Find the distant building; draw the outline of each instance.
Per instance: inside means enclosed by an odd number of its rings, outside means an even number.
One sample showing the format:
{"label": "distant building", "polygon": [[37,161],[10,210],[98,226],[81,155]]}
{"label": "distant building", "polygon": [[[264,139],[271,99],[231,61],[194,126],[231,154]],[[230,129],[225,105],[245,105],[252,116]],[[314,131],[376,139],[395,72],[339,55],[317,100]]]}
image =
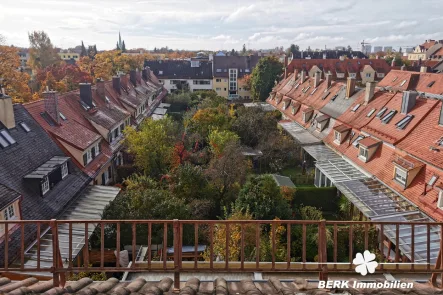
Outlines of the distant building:
{"label": "distant building", "polygon": [[383,51],[385,52],[392,51],[392,46],[384,46],[384,50]]}
{"label": "distant building", "polygon": [[372,47],[371,45],[365,45],[363,51],[364,54],[369,55],[367,54],[371,53]]}
{"label": "distant building", "polygon": [[23,68],[27,68],[27,63],[29,59],[29,49],[27,48],[19,48],[19,53],[18,53],[20,61],[20,67]]}
{"label": "distant building", "polygon": [[373,50],[375,51],[373,51],[374,53],[381,52],[383,51],[383,46],[374,46]]}
{"label": "distant building", "polygon": [[212,62],[201,58],[193,58],[189,60],[151,60],[145,61],[145,66],[148,66],[158,78],[168,92],[172,93],[184,89],[189,89],[190,91],[207,90],[213,89],[212,84]]}
{"label": "distant building", "polygon": [[346,47],[342,46],[337,46],[336,45],[335,50],[339,50],[344,51],[346,50]]}
{"label": "distant building", "polygon": [[443,47],[443,40],[435,41],[437,40],[426,40],[423,44],[419,45],[415,48],[413,52],[408,54],[408,59],[411,60],[426,60],[428,59],[441,48]]}
{"label": "distant building", "polygon": [[253,69],[256,65],[261,57],[257,55],[243,56],[219,56],[215,55],[213,62],[213,88],[217,93],[219,95],[231,99],[250,99],[250,92],[244,87],[246,86],[243,77],[246,75],[251,74]]}
{"label": "distant building", "polygon": [[337,59],[343,56],[345,56],[350,59],[355,58],[361,58],[359,59],[368,58],[369,57],[360,51],[335,50],[322,50],[320,51],[300,51],[292,52],[292,56],[291,60],[294,59]]}
{"label": "distant building", "polygon": [[414,49],[413,47],[405,47],[404,50],[404,52],[409,53],[411,53],[415,50]]}
{"label": "distant building", "polygon": [[60,52],[58,53],[61,59],[65,61],[73,61],[71,60],[78,61],[80,58],[80,54],[78,53],[67,51],[63,52]]}

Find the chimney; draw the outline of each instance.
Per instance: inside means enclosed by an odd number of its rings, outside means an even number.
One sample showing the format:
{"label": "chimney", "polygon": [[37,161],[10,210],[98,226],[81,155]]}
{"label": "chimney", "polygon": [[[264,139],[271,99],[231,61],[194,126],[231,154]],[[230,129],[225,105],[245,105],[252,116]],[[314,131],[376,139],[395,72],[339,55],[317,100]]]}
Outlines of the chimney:
{"label": "chimney", "polygon": [[142,77],[146,82],[148,79],[147,68],[146,70],[146,68],[142,70]]}
{"label": "chimney", "polygon": [[339,57],[340,62],[341,61],[344,61],[345,60],[345,56],[343,55]]}
{"label": "chimney", "polygon": [[99,97],[104,99],[105,97],[105,82],[101,79],[100,78],[96,80],[96,90],[97,94]]}
{"label": "chimney", "polygon": [[130,80],[133,85],[136,86],[137,82],[136,84],[137,78],[136,79],[137,75],[137,74],[136,70],[131,70],[130,73]]}
{"label": "chimney", "polygon": [[366,83],[365,98],[365,104],[367,104],[373,99],[376,85],[376,82],[368,82]]}
{"label": "chimney", "polygon": [[303,49],[301,52],[301,59],[303,59]]}
{"label": "chimney", "polygon": [[401,113],[403,114],[407,114],[412,110],[416,103],[416,101],[418,94],[416,91],[404,91],[403,94],[402,100]]}
{"label": "chimney", "polygon": [[284,63],[285,69],[288,65],[288,56],[285,56],[284,61]]}
{"label": "chimney", "polygon": [[141,72],[137,69],[136,73],[137,83],[140,84],[141,84],[141,78],[142,80]]}
{"label": "chimney", "polygon": [[396,58],[392,59],[391,63],[391,67],[394,67],[395,65],[395,59]]}
{"label": "chimney", "polygon": [[327,89],[331,87],[332,81],[332,74],[328,73],[327,73],[325,78],[326,82],[326,85]]}
{"label": "chimney", "polygon": [[400,69],[402,70],[400,71],[405,71],[406,69],[406,68],[405,64],[403,64]]}
{"label": "chimney", "polygon": [[379,59],[379,55],[376,55],[376,59]]}
{"label": "chimney", "polygon": [[425,66],[421,66],[420,69],[421,74],[422,73],[426,73],[427,71],[427,67]]}
{"label": "chimney", "polygon": [[60,124],[60,115],[58,107],[58,95],[56,91],[51,90],[51,91],[48,90],[44,92],[43,91],[45,112],[58,124]]}
{"label": "chimney", "polygon": [[304,83],[306,76],[305,71],[303,70],[301,70],[300,75],[300,84]]}
{"label": "chimney", "polygon": [[15,119],[13,107],[12,98],[11,97],[6,95],[5,92],[4,88],[1,88],[0,95],[0,122],[4,124],[7,129],[10,129],[15,127]]}
{"label": "chimney", "polygon": [[285,80],[288,76],[288,73],[287,68],[285,68],[284,74],[284,78]]}
{"label": "chimney", "polygon": [[316,72],[314,78],[314,88],[317,88],[319,85],[320,84],[321,72]]}
{"label": "chimney", "polygon": [[113,76],[112,80],[113,84],[113,88],[117,93],[121,94],[121,86],[120,77],[118,76]]}
{"label": "chimney", "polygon": [[81,101],[82,101],[91,108],[93,108],[92,99],[92,93],[91,84],[89,83],[80,83],[80,95]]}
{"label": "chimney", "polygon": [[326,53],[323,53],[323,59],[327,59],[327,57]]}
{"label": "chimney", "polygon": [[347,80],[346,97],[347,98],[349,98],[354,94],[355,90],[355,85],[356,83],[354,78],[350,77],[348,77]]}
{"label": "chimney", "polygon": [[298,70],[296,69],[294,69],[294,80],[295,82],[298,78]]}
{"label": "chimney", "polygon": [[121,85],[126,92],[128,88],[128,76],[124,74],[125,75],[121,75],[120,77]]}

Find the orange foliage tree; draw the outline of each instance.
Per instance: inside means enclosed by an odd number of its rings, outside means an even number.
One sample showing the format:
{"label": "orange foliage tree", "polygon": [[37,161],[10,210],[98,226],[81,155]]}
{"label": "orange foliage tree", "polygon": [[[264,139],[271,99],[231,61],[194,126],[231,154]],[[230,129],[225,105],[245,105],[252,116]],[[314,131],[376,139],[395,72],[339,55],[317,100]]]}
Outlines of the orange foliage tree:
{"label": "orange foliage tree", "polygon": [[28,84],[30,77],[28,74],[19,70],[20,62],[17,48],[6,46],[0,46],[0,83],[5,89],[7,94],[12,97],[13,101],[16,103],[22,103],[32,101],[32,96]]}

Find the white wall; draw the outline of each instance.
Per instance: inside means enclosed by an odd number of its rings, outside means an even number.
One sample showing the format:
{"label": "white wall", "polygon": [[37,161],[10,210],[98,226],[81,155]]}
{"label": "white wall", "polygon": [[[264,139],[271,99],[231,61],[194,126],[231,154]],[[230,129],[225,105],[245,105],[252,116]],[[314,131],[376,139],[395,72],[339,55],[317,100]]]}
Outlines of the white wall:
{"label": "white wall", "polygon": [[[210,83],[208,84],[194,84],[194,79],[172,79],[175,80],[185,81],[188,83],[191,93],[195,90],[213,90],[212,79],[201,79],[196,81],[207,81]],[[166,88],[168,92],[171,92],[171,90],[174,90],[178,88],[173,84],[171,84],[171,79],[164,79],[160,78],[161,82],[163,83],[165,90]]]}

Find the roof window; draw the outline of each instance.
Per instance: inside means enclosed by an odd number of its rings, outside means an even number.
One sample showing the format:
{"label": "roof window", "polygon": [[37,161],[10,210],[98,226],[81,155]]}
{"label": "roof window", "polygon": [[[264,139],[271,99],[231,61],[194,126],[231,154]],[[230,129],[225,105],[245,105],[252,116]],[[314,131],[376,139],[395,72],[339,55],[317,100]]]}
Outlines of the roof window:
{"label": "roof window", "polygon": [[392,110],[380,120],[383,122],[381,123],[388,124],[395,115],[398,112],[395,110]]}
{"label": "roof window", "polygon": [[402,81],[400,85],[401,86],[402,86],[408,81],[406,79]]}
{"label": "roof window", "polygon": [[23,128],[24,131],[28,133],[28,132],[32,131],[31,130],[28,125],[24,122],[22,122],[18,124]]}
{"label": "roof window", "polygon": [[5,129],[1,130],[0,131],[0,135],[11,145],[16,143],[16,142],[11,136]]}
{"label": "roof window", "polygon": [[408,115],[402,119],[398,122],[396,124],[397,128],[402,130],[406,128],[406,127],[414,117],[414,115]]}
{"label": "roof window", "polygon": [[379,118],[386,112],[387,108],[385,107],[384,107],[377,113],[376,117]]}
{"label": "roof window", "polygon": [[62,120],[66,121],[67,119],[60,111],[59,114],[61,119],[62,117]]}
{"label": "roof window", "polygon": [[429,88],[430,88],[434,85],[435,81],[430,82],[427,86]]}
{"label": "roof window", "polygon": [[376,110],[374,107],[372,110],[371,109],[367,115],[367,117],[373,116],[372,115]]}
{"label": "roof window", "polygon": [[357,106],[356,104],[352,110],[352,112],[356,112],[360,106],[360,104],[357,104]]}

